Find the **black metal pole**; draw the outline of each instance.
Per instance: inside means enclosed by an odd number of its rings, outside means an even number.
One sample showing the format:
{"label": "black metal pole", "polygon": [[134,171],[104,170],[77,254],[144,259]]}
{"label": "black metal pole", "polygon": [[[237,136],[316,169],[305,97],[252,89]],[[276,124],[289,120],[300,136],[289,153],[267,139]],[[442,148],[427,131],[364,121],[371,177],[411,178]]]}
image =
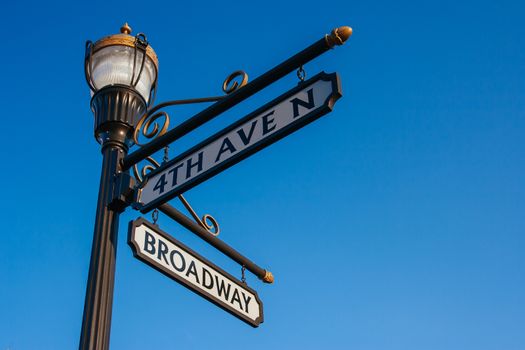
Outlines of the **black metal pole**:
{"label": "black metal pole", "polygon": [[128,169],[135,164],[166,146],[219,115],[221,113],[232,107],[283,77],[294,70],[337,45],[341,45],[348,39],[352,32],[351,27],[341,27],[333,30],[331,34],[324,37],[300,52],[276,66],[239,89],[215,103],[161,136],[153,140],[143,147],[125,157],[123,161],[123,169]]}
{"label": "black metal pole", "polygon": [[211,234],[203,228],[169,204],[166,203],[159,206],[158,209],[171,218],[192,232],[241,265],[254,274],[265,283],[273,283],[274,279],[272,273],[260,267],[215,236]]}
{"label": "black metal pole", "polygon": [[91,103],[95,116],[95,136],[102,145],[103,160],[91,256],[84,309],[79,349],[84,350],[109,350],[114,282],[115,266],[119,220],[119,212],[108,207],[109,203],[116,194],[116,181],[117,175],[121,170],[120,165],[123,158],[126,154],[131,143],[134,123],[136,117],[145,112],[145,101],[136,91],[124,86],[111,86],[100,90],[94,96]]}
{"label": "black metal pole", "polygon": [[115,266],[119,218],[119,213],[109,209],[107,205],[113,192],[114,179],[120,159],[124,153],[124,148],[110,146],[103,149],[103,161],[98,200],[89,274],[84,311],[80,349],[108,349],[109,345]]}

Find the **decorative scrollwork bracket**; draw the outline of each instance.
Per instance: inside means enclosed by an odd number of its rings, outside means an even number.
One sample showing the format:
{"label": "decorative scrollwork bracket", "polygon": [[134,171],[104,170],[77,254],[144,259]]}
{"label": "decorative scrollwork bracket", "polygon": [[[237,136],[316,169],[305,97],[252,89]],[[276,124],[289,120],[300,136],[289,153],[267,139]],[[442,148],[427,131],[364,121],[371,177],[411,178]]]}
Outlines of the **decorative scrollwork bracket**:
{"label": "decorative scrollwork bracket", "polygon": [[[216,219],[212,216],[210,214],[206,214],[200,217],[191,206],[184,196],[181,194],[177,196],[177,197],[196,222],[214,236],[218,236],[220,232],[220,228],[218,223]],[[145,165],[139,173],[137,165],[133,167],[134,176],[138,182],[142,182],[144,178],[148,172],[157,168],[161,166],[156,160],[151,157],[147,157],[146,161],[147,160],[150,164]]]}
{"label": "decorative scrollwork bracket", "polygon": [[[218,101],[224,98],[225,96],[234,92],[248,83],[248,76],[246,72],[239,70],[230,74],[224,81],[221,88],[226,95],[209,97],[167,101],[150,108],[141,118],[138,122],[134,131],[133,140],[137,146],[142,147],[146,144],[139,142],[140,135],[147,139],[152,140],[166,133],[170,123],[170,118],[169,114],[161,109],[170,106],[199,103],[212,102]],[[206,213],[201,219],[181,193],[178,198],[197,223],[213,235],[217,236],[220,232],[219,224],[214,217]],[[139,172],[138,164],[133,165],[133,171],[137,182],[142,182],[147,173],[159,167],[160,163],[150,156],[145,159],[149,164],[144,165]],[[162,126],[158,125],[162,119]]]}

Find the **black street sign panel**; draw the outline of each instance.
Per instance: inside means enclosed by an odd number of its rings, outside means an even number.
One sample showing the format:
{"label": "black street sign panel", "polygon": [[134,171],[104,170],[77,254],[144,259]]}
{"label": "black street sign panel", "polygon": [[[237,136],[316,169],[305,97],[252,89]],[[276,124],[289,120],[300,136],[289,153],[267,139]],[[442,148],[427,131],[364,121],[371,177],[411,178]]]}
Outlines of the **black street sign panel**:
{"label": "black street sign panel", "polygon": [[128,243],[131,247],[135,257],[171,278],[252,326],[257,328],[263,321],[263,305],[256,292],[245,284],[228,273],[215,265],[163,231],[157,226],[142,218],[130,222],[129,227]]}
{"label": "black street sign panel", "polygon": [[331,111],[338,98],[342,96],[339,79],[336,73],[328,74],[323,72],[302,83],[219,132],[150,173],[139,187],[135,205],[141,212],[145,213],[217,174],[222,171],[306,125]]}

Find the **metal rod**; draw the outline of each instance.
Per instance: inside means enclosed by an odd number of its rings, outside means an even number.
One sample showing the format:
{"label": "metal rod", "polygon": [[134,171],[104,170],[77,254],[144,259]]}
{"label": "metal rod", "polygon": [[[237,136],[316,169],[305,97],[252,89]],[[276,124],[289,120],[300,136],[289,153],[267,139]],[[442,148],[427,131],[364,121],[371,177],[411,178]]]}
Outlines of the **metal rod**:
{"label": "metal rod", "polygon": [[331,34],[324,37],[300,52],[271,69],[243,87],[238,89],[179,125],[165,134],[153,140],[141,148],[125,157],[122,164],[123,169],[127,169],[169,144],[182,137],[193,130],[214,118],[223,112],[251,96],[301,66],[322,54],[337,45],[342,45],[352,33],[351,27],[341,27],[333,30]]}
{"label": "metal rod", "polygon": [[159,206],[158,209],[171,218],[204,240],[239,264],[243,266],[255,275],[265,283],[273,283],[274,279],[272,273],[260,267],[244,256],[218,238],[210,233],[205,229],[193,221],[175,208],[166,203]]}
{"label": "metal rod", "polygon": [[195,98],[178,100],[168,101],[156,105],[150,109],[146,112],[146,115],[150,115],[157,111],[158,110],[168,106],[180,105],[189,104],[202,103],[211,102],[215,102],[224,98],[224,96],[212,96],[214,97]]}

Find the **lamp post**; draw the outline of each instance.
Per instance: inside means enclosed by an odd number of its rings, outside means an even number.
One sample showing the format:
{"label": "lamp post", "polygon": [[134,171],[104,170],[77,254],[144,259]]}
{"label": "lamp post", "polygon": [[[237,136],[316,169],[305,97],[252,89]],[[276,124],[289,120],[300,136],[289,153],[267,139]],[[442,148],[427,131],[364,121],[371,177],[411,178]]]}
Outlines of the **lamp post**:
{"label": "lamp post", "polygon": [[139,119],[146,111],[148,105],[153,102],[157,85],[158,59],[143,33],[131,37],[131,28],[126,24],[120,29],[121,33],[102,38],[94,43],[90,42],[86,44],[85,70],[86,78],[92,94],[91,106],[95,119],[94,131],[96,140],[100,143],[103,158],[92,249],[79,348],[83,350],[105,350],[109,348],[110,331],[118,228],[120,209],[110,208],[109,204],[116,191],[116,181],[118,174],[122,172],[121,163],[133,141],[134,128]]}
{"label": "lamp post", "polygon": [[[146,209],[137,198],[149,180],[140,176],[137,166],[140,161],[147,160],[158,167],[157,171],[166,171],[150,156],[165,147],[165,166],[169,166],[167,147],[173,142],[290,73],[297,68],[302,85],[291,90],[279,98],[287,98],[305,87],[313,86],[314,82],[304,82],[303,65],[336,46],[342,45],[352,33],[351,27],[339,27],[249,83],[245,72],[236,71],[226,79],[223,85],[224,96],[219,96],[169,101],[152,106],[157,89],[158,67],[157,56],[142,32],[132,37],[130,28],[126,23],[120,30],[120,34],[111,35],[94,42],[87,41],[84,67],[86,79],[92,93],[91,108],[95,116],[94,131],[96,140],[100,143],[103,159],[92,249],[86,293],[79,349],[84,350],[105,350],[109,348],[119,214],[129,205],[143,212],[154,209],[153,205]],[[200,219],[181,193],[170,192],[170,196],[158,201],[158,209],[241,265],[243,276],[245,268],[267,283],[273,283],[273,275],[215,237],[219,231],[217,222],[209,214]],[[337,75],[331,74],[331,96],[326,105],[316,105],[308,96],[308,102],[293,98],[306,109],[314,109],[300,122],[293,125],[289,123],[282,127],[280,133],[275,133],[248,146],[244,153],[230,159],[231,164],[225,163],[212,169],[207,176],[211,176],[252,154],[330,111],[335,100],[341,96]],[[170,116],[162,108],[178,104],[216,102],[167,132]],[[190,219],[166,202],[174,196],[178,197],[196,222]],[[138,150],[128,155],[129,148],[135,143],[140,146],[137,135],[141,130],[145,138],[154,139]],[[165,115],[165,125],[159,129],[156,123],[150,132],[147,127],[160,115]],[[142,184],[133,186],[129,170],[133,166],[135,178]],[[229,126],[224,132],[230,132],[232,127],[238,128],[242,119]],[[230,84],[234,78],[243,76],[242,83]],[[155,168],[148,165],[143,168],[142,176],[146,176],[144,170]],[[243,143],[247,145],[250,140],[250,135]],[[315,77],[308,80],[321,81]]]}

